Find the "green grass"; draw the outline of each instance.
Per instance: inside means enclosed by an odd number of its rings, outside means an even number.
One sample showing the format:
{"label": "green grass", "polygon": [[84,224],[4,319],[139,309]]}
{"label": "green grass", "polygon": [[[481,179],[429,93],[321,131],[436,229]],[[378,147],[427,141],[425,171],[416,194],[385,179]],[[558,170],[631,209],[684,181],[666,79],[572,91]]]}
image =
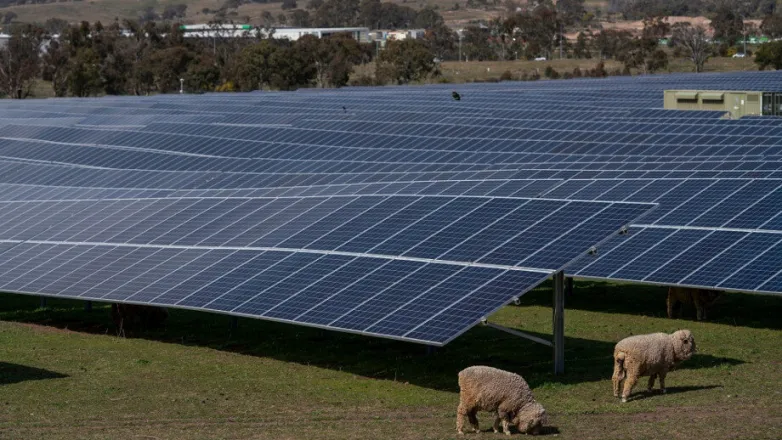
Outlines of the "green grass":
{"label": "green grass", "polygon": [[[141,334],[134,338],[117,338],[105,305],[86,313],[78,301],[50,300],[48,309],[38,309],[38,298],[2,294],[0,309],[0,439],[200,438],[349,439],[384,438],[423,439],[455,438],[455,408],[458,402],[457,372],[468,365],[485,364],[521,373],[533,387],[536,397],[551,412],[551,431],[572,439],[634,438],[670,439],[675,438],[778,438],[782,423],[782,321],[782,298],[728,293],[714,311],[712,322],[674,321],[664,317],[664,290],[660,288],[579,282],[566,310],[566,375],[553,376],[550,349],[483,326],[475,328],[429,357],[419,345],[244,319],[232,333],[226,316],[173,310],[166,330]],[[699,353],[668,377],[669,395],[649,395],[638,385],[633,401],[623,405],[611,396],[611,355],[614,342],[631,334],[672,330],[688,326],[698,341]],[[549,338],[551,325],[550,290],[542,287],[524,296],[522,307],[508,306],[491,317],[491,321]],[[489,428],[490,418],[481,414],[482,427]]]}

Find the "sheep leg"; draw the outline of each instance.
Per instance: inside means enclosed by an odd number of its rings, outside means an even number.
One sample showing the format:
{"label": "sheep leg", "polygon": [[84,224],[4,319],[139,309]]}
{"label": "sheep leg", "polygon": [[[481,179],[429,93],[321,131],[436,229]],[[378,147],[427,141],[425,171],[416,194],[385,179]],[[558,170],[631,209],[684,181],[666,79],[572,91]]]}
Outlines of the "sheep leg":
{"label": "sheep leg", "polygon": [[624,383],[624,389],[622,395],[622,403],[627,402],[627,399],[629,396],[638,379],[638,372],[634,369],[628,370],[626,374],[627,376]]}
{"label": "sheep leg", "polygon": [[665,383],[666,372],[662,372],[659,374],[660,378],[660,387],[661,393],[666,394]]}
{"label": "sheep leg", "polygon": [[649,378],[648,385],[648,391],[652,392],[654,385],[655,381],[657,376],[657,374],[651,374]]}
{"label": "sheep leg", "polygon": [[621,360],[615,358],[614,366],[614,370],[612,378],[613,390],[614,397],[619,397],[620,388],[625,374],[623,364]]}
{"label": "sheep leg", "polygon": [[507,419],[503,419],[502,422],[502,424],[503,432],[508,436],[512,435],[509,427],[509,422]]}
{"label": "sheep leg", "polygon": [[495,419],[493,425],[493,431],[494,433],[498,433],[500,428],[500,425],[501,417],[499,412],[495,414]]}
{"label": "sheep leg", "polygon": [[476,433],[480,433],[479,425],[477,417],[477,410],[473,410],[468,413],[469,422]]}
{"label": "sheep leg", "polygon": [[457,430],[458,434],[464,434],[463,430],[464,424],[464,419],[467,415],[468,414],[468,410],[460,403],[460,404],[457,409]]}

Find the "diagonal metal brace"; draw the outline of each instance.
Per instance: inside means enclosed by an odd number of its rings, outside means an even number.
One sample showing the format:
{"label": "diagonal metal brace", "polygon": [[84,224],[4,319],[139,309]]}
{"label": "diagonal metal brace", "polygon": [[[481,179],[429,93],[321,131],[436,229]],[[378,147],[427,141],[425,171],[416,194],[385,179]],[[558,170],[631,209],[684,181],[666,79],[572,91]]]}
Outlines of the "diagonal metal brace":
{"label": "diagonal metal brace", "polygon": [[551,347],[553,347],[553,343],[544,339],[513,329],[492,323],[488,322],[486,319],[481,322],[486,326],[526,339]]}

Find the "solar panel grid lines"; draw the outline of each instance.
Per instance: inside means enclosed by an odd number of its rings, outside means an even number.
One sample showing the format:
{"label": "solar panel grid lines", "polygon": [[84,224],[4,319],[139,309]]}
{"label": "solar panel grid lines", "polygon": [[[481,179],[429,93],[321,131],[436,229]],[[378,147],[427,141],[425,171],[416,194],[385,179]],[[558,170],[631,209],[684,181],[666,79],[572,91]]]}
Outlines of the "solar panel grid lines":
{"label": "solar panel grid lines", "polygon": [[[576,278],[597,279],[609,276],[613,279],[631,281],[640,279],[649,284],[666,285],[678,285],[734,291],[752,291],[760,293],[775,293],[774,289],[763,289],[782,269],[781,231],[727,230],[716,228],[703,228],[685,229],[669,227],[641,226],[631,227],[628,239],[612,238],[599,258],[581,260],[573,269]],[[645,270],[640,263],[633,268],[634,261],[627,261],[628,257],[644,258],[649,262],[657,253],[663,265],[649,265]],[[667,255],[668,250],[675,250],[676,255]],[[682,233],[692,235],[686,241]]]}
{"label": "solar panel grid lines", "polygon": [[[652,205],[548,200],[544,199],[517,199],[518,206],[513,206],[514,199],[465,196],[329,196],[325,197],[288,197],[268,199],[249,199],[255,203],[244,210],[245,214],[226,224],[219,219],[226,218],[226,211],[210,209],[229,199],[180,198],[111,200],[64,202],[14,202],[15,208],[4,211],[0,219],[6,232],[2,239],[36,242],[129,245],[180,245],[230,249],[300,249],[283,247],[297,237],[296,233],[280,233],[284,229],[309,234],[308,238],[298,241],[302,249],[346,252],[346,255],[367,255],[379,250],[394,250],[391,254],[433,261],[450,251],[455,251],[452,243],[431,248],[421,247],[422,240],[439,240],[440,234],[466,242],[472,236],[464,232],[486,233],[485,223],[494,224],[498,208],[530,219],[529,226],[549,235],[558,228],[567,238],[567,230],[561,231],[561,222],[549,220],[546,206],[578,206],[600,218],[615,231],[624,225],[615,214],[634,218],[647,211]],[[497,250],[507,254],[526,241],[512,232]],[[364,213],[353,212],[347,223],[339,219],[341,209],[363,201],[373,201],[362,207]],[[478,254],[463,251],[459,254],[476,262],[491,255],[482,251]],[[353,233],[352,224],[363,222],[370,227],[360,234]],[[33,211],[40,219],[31,225],[25,219]],[[68,215],[63,218],[57,215],[69,212],[87,212],[87,216]],[[469,215],[455,216],[449,211],[459,212],[469,206]],[[191,224],[197,218],[197,228],[181,228],[181,224]],[[513,266],[513,261],[502,259],[504,266]],[[332,205],[324,210],[316,210],[325,203]],[[394,216],[401,216],[412,220],[397,221]],[[386,245],[391,237],[395,244],[390,248]],[[232,205],[234,210],[248,203]],[[602,232],[590,232],[602,238]],[[49,225],[48,219],[59,219]],[[274,204],[278,205],[276,209],[267,210]],[[190,235],[195,239],[182,241]],[[548,244],[537,240],[542,247]],[[508,244],[514,238],[518,243]],[[433,249],[443,249],[433,254]]]}
{"label": "solar panel grid lines", "polygon": [[[467,298],[470,294],[475,294],[475,290],[468,290],[464,284],[465,281],[470,280],[475,284],[480,283],[485,286],[493,281],[501,280],[512,275],[511,279],[515,281],[522,279],[518,274],[525,273],[520,271],[503,271],[495,269],[482,268],[478,268],[471,266],[465,266],[442,273],[438,267],[442,265],[423,263],[413,263],[408,261],[403,263],[409,267],[412,263],[416,269],[408,272],[408,276],[418,273],[422,270],[429,270],[428,277],[436,277],[432,280],[434,283],[433,289],[441,285],[451,278],[457,276],[456,280],[450,283],[449,288],[452,295],[459,294],[463,298]],[[357,322],[353,321],[351,325],[346,325],[341,327],[335,323],[326,325],[277,317],[267,313],[263,315],[263,319],[268,319],[283,322],[289,322],[326,328],[384,337],[390,337],[408,341],[438,345],[442,345],[447,342],[446,338],[453,338],[470,327],[482,317],[484,311],[472,309],[466,316],[472,320],[466,325],[460,322],[455,330],[453,327],[446,329],[442,329],[433,337],[412,338],[404,335],[410,332],[400,332],[398,328],[392,330],[394,332],[374,331],[370,330],[375,321],[365,327],[356,326]],[[171,298],[170,293],[179,286],[185,285],[190,280],[200,277],[199,282],[208,282],[207,286],[216,283],[219,278],[209,277],[208,268],[218,265],[221,261],[225,261],[230,258],[232,254],[225,252],[210,259],[202,265],[201,271],[187,274],[187,277],[180,279],[173,283],[164,291],[158,294],[157,298],[163,298],[167,295]],[[288,283],[295,285],[302,280],[294,280],[297,275],[305,273],[297,266],[295,271],[290,273],[286,272],[275,286],[281,288]],[[226,312],[221,310],[199,307],[195,307],[186,303],[191,296],[187,296],[180,299],[181,303],[177,304],[177,307],[199,310],[209,310],[221,312]],[[230,313],[236,315],[258,318],[258,312],[248,313],[239,305]],[[72,291],[74,287],[80,285],[78,281],[74,284],[72,279],[66,279],[66,281],[61,287],[67,291]],[[439,309],[430,315],[427,315],[419,319],[422,325],[439,316]],[[97,291],[93,289],[82,295],[80,297],[87,299],[94,299],[99,300],[104,298],[92,295],[91,292]],[[541,281],[550,274],[530,274],[529,277],[535,280],[536,283]],[[139,301],[137,297],[135,302],[131,296],[129,300],[122,302],[128,302],[142,304],[154,303],[156,299]],[[363,304],[372,304],[374,300],[383,295],[382,290],[366,300]],[[134,295],[138,293],[143,293],[145,289],[139,289],[137,285],[132,285],[133,289],[127,293]],[[407,298],[406,304],[414,304],[416,300],[420,299],[422,295],[419,295],[411,299]],[[520,289],[531,288],[535,285],[527,286],[514,282],[513,285]],[[332,270],[331,274],[336,273],[338,264],[330,263],[328,265]],[[320,259],[332,260],[337,257],[332,255],[323,255],[318,258]],[[340,316],[343,318],[356,316],[348,311]],[[387,316],[392,316],[392,313],[386,313],[379,318],[376,322],[380,322]],[[401,264],[399,260],[389,260],[388,264]],[[305,289],[296,289],[297,295],[307,291]],[[314,280],[309,277],[306,281],[312,283],[316,282],[317,278]],[[373,286],[361,285],[361,289],[367,289]],[[104,284],[111,281],[116,276],[103,281]],[[322,276],[319,280],[322,280],[330,276],[327,274]],[[416,285],[420,285],[421,279],[416,279]],[[108,289],[104,291],[111,293],[116,291],[115,290]],[[268,309],[269,312],[275,310],[276,306]],[[120,299],[122,298],[114,294],[114,299]],[[16,290],[11,282],[12,291]],[[132,254],[125,254],[126,259]],[[356,287],[356,283],[352,283],[351,286]],[[57,253],[60,255],[65,252],[61,251]],[[344,289],[334,293],[336,294],[343,291]],[[158,303],[165,304],[165,302],[157,301]],[[348,259],[347,261],[353,261],[356,259]],[[459,290],[458,286],[465,286]],[[97,257],[91,261],[97,261]],[[257,277],[259,273],[253,273]],[[292,301],[289,297],[287,302]],[[420,327],[416,324],[414,328]],[[421,293],[418,290],[414,293]],[[305,305],[309,301],[304,301]],[[462,315],[463,320],[466,315]],[[460,303],[457,299],[456,304]],[[44,293],[50,293],[45,290]],[[475,316],[469,317],[470,314]],[[327,264],[324,260],[323,264]],[[127,281],[124,285],[128,285]],[[279,258],[274,259],[279,261]],[[187,292],[192,291],[188,289]]]}

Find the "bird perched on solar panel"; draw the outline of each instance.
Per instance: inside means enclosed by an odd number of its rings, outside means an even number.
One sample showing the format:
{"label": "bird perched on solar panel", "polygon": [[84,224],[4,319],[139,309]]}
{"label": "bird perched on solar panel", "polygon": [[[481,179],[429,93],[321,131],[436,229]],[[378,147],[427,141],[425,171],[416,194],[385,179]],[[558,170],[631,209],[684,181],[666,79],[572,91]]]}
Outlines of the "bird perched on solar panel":
{"label": "bird perched on solar panel", "polygon": [[460,94],[455,91],[452,91],[452,98],[457,101],[459,101],[461,98]]}

